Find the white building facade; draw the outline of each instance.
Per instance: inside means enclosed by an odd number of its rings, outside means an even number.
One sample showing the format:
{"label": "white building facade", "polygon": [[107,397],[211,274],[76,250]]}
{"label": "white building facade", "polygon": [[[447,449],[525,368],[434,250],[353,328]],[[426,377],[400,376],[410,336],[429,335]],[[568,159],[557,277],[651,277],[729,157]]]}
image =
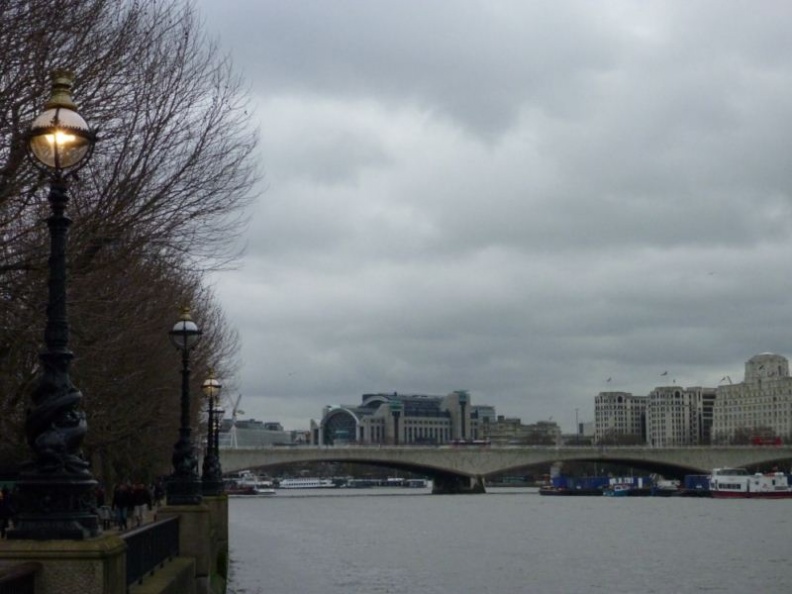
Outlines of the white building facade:
{"label": "white building facade", "polygon": [[755,356],[745,363],[744,382],[718,386],[713,415],[712,438],[714,443],[741,443],[762,440],[780,439],[787,443],[792,441],[792,378],[790,378],[788,360],[783,356],[771,353],[764,353]]}
{"label": "white building facade", "polygon": [[674,446],[703,445],[710,443],[710,430],[712,422],[713,405],[716,397],[716,389],[699,387],[682,388],[678,386],[656,387],[648,396],[646,413],[647,443],[657,447]]}
{"label": "white building facade", "polygon": [[642,443],[646,441],[646,414],[648,398],[644,396],[638,396],[625,392],[602,392],[595,397],[594,442],[599,443],[626,441]]}

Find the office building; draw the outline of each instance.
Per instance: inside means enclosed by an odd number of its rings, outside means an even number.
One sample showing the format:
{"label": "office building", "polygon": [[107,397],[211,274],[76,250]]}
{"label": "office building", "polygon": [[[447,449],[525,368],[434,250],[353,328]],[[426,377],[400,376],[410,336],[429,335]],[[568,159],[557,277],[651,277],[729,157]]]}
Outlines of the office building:
{"label": "office building", "polygon": [[361,403],[356,405],[337,405],[325,407],[321,421],[311,421],[312,443],[324,445],[364,444],[411,445],[434,445],[479,439],[484,425],[490,423],[495,416],[494,406],[472,406],[469,393],[461,389],[444,396],[391,393],[379,393],[363,394]]}
{"label": "office building", "polygon": [[712,443],[735,444],[788,442],[792,441],[792,379],[789,374],[789,363],[785,357],[771,353],[763,353],[753,357],[745,363],[744,382],[725,384],[718,387],[713,410]]}
{"label": "office building", "polygon": [[710,430],[712,422],[712,413],[716,392],[715,388],[667,386],[655,388],[649,395],[647,400],[646,415],[647,441],[650,445],[663,447],[672,446],[683,446],[708,444],[710,440]]}
{"label": "office building", "polygon": [[602,392],[595,397],[595,423],[594,438],[596,443],[629,444],[645,443],[647,435],[646,430],[646,422],[647,396],[636,396],[627,392]]}

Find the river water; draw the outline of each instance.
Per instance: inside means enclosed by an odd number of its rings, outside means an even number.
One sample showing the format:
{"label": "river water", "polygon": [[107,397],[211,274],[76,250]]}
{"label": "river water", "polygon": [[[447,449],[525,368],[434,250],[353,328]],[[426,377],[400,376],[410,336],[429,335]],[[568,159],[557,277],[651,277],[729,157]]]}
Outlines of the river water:
{"label": "river water", "polygon": [[271,498],[230,499],[229,511],[231,560],[230,594],[364,594],[601,593],[746,593],[769,594],[792,592],[792,500],[720,500],[689,498],[544,497],[529,489],[491,488],[486,495],[431,495],[424,489],[383,488],[280,492]]}

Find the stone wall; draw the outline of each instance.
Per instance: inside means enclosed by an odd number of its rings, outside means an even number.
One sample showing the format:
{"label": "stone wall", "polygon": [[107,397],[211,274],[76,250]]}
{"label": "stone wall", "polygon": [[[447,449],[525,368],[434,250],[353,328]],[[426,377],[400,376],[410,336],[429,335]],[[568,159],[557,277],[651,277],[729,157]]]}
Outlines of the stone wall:
{"label": "stone wall", "polygon": [[[0,563],[10,565],[32,562],[41,565],[35,580],[35,594],[123,594],[126,590],[126,542],[116,534],[104,534],[98,537],[84,540],[6,540],[0,542]],[[206,497],[201,505],[161,507],[157,512],[158,520],[178,515],[180,556],[167,562],[152,575],[130,588],[130,594],[225,594],[228,566],[228,513],[226,496]]]}

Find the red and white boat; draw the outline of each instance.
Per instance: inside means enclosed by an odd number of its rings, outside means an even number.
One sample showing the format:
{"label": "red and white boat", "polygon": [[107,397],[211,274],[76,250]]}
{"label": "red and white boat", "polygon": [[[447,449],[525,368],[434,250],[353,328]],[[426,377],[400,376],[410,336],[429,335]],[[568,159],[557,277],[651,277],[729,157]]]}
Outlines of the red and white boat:
{"label": "red and white boat", "polygon": [[787,475],[781,472],[761,473],[750,474],[745,468],[720,468],[713,470],[709,479],[710,493],[713,498],[752,498],[775,499],[792,498],[792,486]]}

